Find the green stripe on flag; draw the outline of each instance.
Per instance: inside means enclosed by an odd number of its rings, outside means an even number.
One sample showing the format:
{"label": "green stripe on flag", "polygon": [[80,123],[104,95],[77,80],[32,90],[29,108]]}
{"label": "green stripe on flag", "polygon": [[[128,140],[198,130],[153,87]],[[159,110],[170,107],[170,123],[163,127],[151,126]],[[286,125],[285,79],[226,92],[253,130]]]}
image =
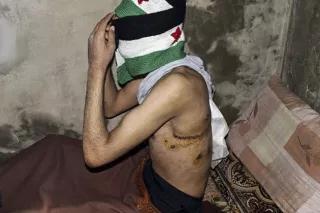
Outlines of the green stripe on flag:
{"label": "green stripe on flag", "polygon": [[122,66],[117,69],[117,77],[118,83],[121,87],[122,86],[124,85],[130,81],[134,80],[134,79],[127,71],[125,67],[125,66],[122,65]]}
{"label": "green stripe on flag", "polygon": [[142,56],[133,58],[125,59],[125,63],[118,68],[117,72],[118,82],[120,85],[124,85],[136,77],[140,76],[153,71],[171,62],[184,58],[187,54],[184,52],[184,48],[185,42],[181,40],[178,44],[166,50],[155,52]]}
{"label": "green stripe on flag", "polygon": [[137,16],[146,14],[143,10],[133,3],[132,0],[123,0],[120,4],[115,10],[116,15],[120,18],[128,16]]}

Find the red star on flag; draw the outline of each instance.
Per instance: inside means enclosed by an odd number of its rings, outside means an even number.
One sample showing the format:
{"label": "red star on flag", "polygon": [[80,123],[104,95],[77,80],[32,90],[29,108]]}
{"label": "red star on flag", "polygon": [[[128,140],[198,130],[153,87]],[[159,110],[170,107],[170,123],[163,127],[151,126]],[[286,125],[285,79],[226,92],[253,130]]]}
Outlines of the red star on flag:
{"label": "red star on flag", "polygon": [[140,5],[141,4],[145,1],[150,1],[148,0],[138,0],[138,4]]}
{"label": "red star on flag", "polygon": [[180,38],[182,34],[182,32],[180,28],[181,27],[178,27],[175,32],[170,35],[174,38],[174,39],[173,43],[177,42]]}

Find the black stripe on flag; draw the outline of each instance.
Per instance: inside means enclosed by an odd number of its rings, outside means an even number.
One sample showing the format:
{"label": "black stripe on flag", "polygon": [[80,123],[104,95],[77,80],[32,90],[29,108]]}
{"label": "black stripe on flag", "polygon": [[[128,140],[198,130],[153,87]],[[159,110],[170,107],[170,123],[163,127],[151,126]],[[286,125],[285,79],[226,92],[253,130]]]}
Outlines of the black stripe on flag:
{"label": "black stripe on flag", "polygon": [[173,8],[168,10],[155,13],[137,16],[129,16],[115,20],[114,21],[115,31],[117,39],[122,40],[134,40],[146,37],[158,35],[163,33],[167,31],[184,22],[186,11],[186,0],[168,0],[168,3],[172,3]]}

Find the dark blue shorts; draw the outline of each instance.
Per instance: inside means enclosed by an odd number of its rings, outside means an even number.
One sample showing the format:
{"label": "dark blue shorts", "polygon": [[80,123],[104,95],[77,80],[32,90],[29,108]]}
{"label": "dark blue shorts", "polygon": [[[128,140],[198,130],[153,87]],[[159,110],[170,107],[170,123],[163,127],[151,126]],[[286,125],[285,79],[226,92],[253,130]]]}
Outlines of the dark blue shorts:
{"label": "dark blue shorts", "polygon": [[155,207],[159,210],[164,213],[198,213],[202,212],[202,199],[193,197],[179,190],[170,184],[156,173],[152,167],[152,163],[149,159],[145,164],[143,172],[143,176],[144,182],[148,191],[151,201]]}

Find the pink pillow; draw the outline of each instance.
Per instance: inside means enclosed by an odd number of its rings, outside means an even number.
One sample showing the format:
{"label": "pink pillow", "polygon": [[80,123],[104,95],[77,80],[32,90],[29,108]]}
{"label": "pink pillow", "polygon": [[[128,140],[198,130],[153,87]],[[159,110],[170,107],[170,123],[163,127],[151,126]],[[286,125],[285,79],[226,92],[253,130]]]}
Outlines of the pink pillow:
{"label": "pink pillow", "polygon": [[250,171],[265,189],[280,208],[285,212],[320,212],[320,115],[285,87],[277,76],[273,76],[268,84],[253,102],[244,114],[236,121],[232,124],[227,141],[231,149],[235,154]]}

